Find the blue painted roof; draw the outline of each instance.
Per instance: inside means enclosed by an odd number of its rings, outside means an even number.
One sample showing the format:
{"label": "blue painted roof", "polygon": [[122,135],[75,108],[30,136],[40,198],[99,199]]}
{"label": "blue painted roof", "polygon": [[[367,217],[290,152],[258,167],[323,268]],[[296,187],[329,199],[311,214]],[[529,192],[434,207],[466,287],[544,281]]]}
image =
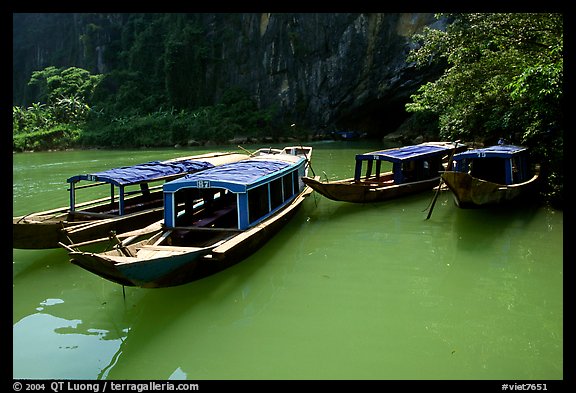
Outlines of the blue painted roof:
{"label": "blue painted roof", "polygon": [[153,161],[132,166],[121,167],[89,174],[77,175],[67,179],[68,183],[76,182],[81,180],[100,181],[118,185],[126,185],[152,181],[175,175],[199,171],[214,167],[214,165],[208,162],[193,160],[181,160],[177,161]]}
{"label": "blue painted roof", "polygon": [[406,146],[398,148],[365,153],[356,155],[356,160],[369,160],[367,159],[381,160],[395,162],[399,162],[423,158],[429,156],[440,154],[443,154],[452,150],[454,146],[446,145],[420,144],[418,145]]}
{"label": "blue painted roof", "polygon": [[464,152],[460,153],[454,155],[454,160],[458,161],[463,159],[470,158],[509,158],[514,155],[524,152],[527,150],[525,147],[513,145],[495,145],[488,147],[468,150]]}
{"label": "blue painted roof", "polygon": [[198,173],[190,174],[178,179],[168,182],[163,185],[164,192],[174,192],[182,188],[208,188],[213,187],[226,188],[233,192],[242,192],[251,187],[263,182],[286,169],[302,163],[304,158],[299,159],[296,163],[292,164],[288,162],[270,158],[266,159],[250,159],[218,166]]}

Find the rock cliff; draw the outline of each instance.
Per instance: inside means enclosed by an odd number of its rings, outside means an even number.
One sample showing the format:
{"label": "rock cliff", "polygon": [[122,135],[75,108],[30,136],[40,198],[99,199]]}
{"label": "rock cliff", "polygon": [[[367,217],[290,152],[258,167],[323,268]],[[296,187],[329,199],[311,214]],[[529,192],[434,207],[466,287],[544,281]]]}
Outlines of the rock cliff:
{"label": "rock cliff", "polygon": [[[239,85],[250,91],[261,106],[279,105],[288,120],[317,128],[328,127],[354,128],[371,134],[382,135],[395,130],[406,117],[404,106],[410,95],[425,81],[438,75],[438,69],[416,70],[405,60],[411,46],[410,36],[427,25],[440,24],[433,14],[243,14],[238,24],[238,35],[224,46],[220,54],[222,61],[219,75],[226,80],[225,84]],[[206,24],[217,29],[218,22]]]}
{"label": "rock cliff", "polygon": [[[236,86],[248,91],[261,108],[275,106],[279,108],[284,121],[315,129],[326,127],[354,128],[375,135],[384,135],[395,130],[408,116],[404,110],[404,104],[422,83],[440,75],[437,69],[417,70],[405,61],[411,46],[411,35],[428,25],[443,26],[432,14],[416,13],[365,14],[339,13],[306,13],[298,14],[242,13],[238,14],[201,14],[197,20],[200,25],[198,29],[208,44],[200,65],[205,95],[211,95],[208,100],[216,103],[226,88]],[[29,69],[40,69],[48,65],[85,67],[95,73],[112,69],[118,65],[106,63],[113,57],[105,51],[119,50],[113,43],[114,35],[101,28],[95,39],[87,40],[87,25],[80,26],[77,18],[71,15],[71,25],[65,26],[54,38],[60,42],[33,43],[31,38],[25,41],[15,28],[23,23],[15,15],[14,61],[27,62]],[[106,16],[111,25],[126,23],[126,16]],[[14,74],[15,93],[27,76]],[[61,51],[57,63],[46,64],[56,51]],[[149,57],[159,57],[158,49],[150,48]],[[17,47],[16,43],[25,43],[26,47]],[[96,32],[95,22],[89,28]]]}

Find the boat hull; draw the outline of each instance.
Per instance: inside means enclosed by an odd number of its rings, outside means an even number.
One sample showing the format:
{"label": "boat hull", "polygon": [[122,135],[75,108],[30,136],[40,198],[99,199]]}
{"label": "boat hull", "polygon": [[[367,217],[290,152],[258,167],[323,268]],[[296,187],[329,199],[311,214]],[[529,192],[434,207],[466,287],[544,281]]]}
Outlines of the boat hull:
{"label": "boat hull", "polygon": [[330,182],[324,182],[308,177],[304,177],[303,182],[315,191],[327,198],[335,201],[357,203],[365,203],[380,202],[432,189],[438,185],[440,177],[436,177],[425,180],[397,185],[393,184],[370,184],[355,182],[354,179],[348,179]]}
{"label": "boat hull", "polygon": [[[13,218],[13,249],[47,249],[60,247],[60,243],[68,245],[107,238],[112,230],[117,235],[144,227],[161,219],[163,215],[163,194],[161,190],[153,190],[154,186],[147,194],[125,197],[124,202],[124,214],[119,215],[115,207],[111,210],[110,198],[102,198],[74,205],[74,211],[70,213],[70,207],[63,207]],[[247,159],[248,155],[233,153],[217,153],[206,154],[180,158],[164,161],[164,163],[171,163],[183,160],[196,160],[200,162],[208,162],[215,166]],[[187,172],[172,173],[168,175],[160,174],[156,177],[148,178],[144,181],[139,180],[130,185],[145,183],[151,184],[186,175]],[[195,170],[200,171],[206,168]]]}
{"label": "boat hull", "polygon": [[307,187],[292,202],[276,214],[249,230],[237,232],[227,240],[218,242],[209,247],[172,247],[166,246],[150,247],[151,251],[148,258],[141,253],[147,248],[144,241],[125,248],[136,257],[127,256],[121,249],[116,249],[102,253],[96,253],[77,251],[70,252],[70,262],[110,281],[126,286],[132,286],[144,288],[160,288],[180,285],[195,281],[214,274],[236,264],[255,252],[274,236],[295,214],[303,201],[311,194],[312,190]]}
{"label": "boat hull", "polygon": [[441,174],[441,177],[453,195],[456,206],[463,208],[473,208],[494,205],[500,205],[530,194],[534,190],[538,177],[537,173],[529,180],[525,182],[511,185],[504,185],[491,182],[476,178],[465,172],[460,172],[448,171]]}
{"label": "boat hull", "polygon": [[121,216],[89,221],[69,221],[65,218],[60,219],[56,218],[42,221],[36,220],[34,215],[26,217],[19,217],[13,218],[13,249],[42,249],[59,248],[61,243],[69,245],[107,237],[113,232],[119,234],[141,228],[160,220],[163,214],[163,208],[154,208]]}
{"label": "boat hull", "polygon": [[58,243],[66,241],[61,230],[65,221],[45,222],[34,221],[33,218],[28,219],[24,217],[14,217],[12,229],[13,237],[13,248],[18,249],[45,249],[58,247]]}
{"label": "boat hull", "polygon": [[167,252],[165,256],[155,253],[155,259],[133,258],[127,257],[117,250],[99,254],[86,252],[70,252],[70,261],[75,264],[110,281],[126,286],[135,286],[145,288],[156,288],[180,285],[192,281],[197,274],[197,268],[202,262],[202,258],[210,252],[210,247],[179,252]]}

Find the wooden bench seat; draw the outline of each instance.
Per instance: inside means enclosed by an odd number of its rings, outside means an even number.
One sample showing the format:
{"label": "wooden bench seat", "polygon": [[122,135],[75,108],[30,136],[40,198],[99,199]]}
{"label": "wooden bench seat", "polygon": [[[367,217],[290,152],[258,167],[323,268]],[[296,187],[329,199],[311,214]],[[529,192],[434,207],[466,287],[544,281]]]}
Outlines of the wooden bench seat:
{"label": "wooden bench seat", "polygon": [[173,251],[188,252],[197,251],[203,249],[202,247],[191,247],[160,245],[144,245],[140,247],[137,247],[137,250],[141,250],[162,251]]}
{"label": "wooden bench seat", "polygon": [[236,210],[234,206],[228,207],[216,210],[210,215],[201,219],[197,220],[194,224],[195,227],[208,227],[219,219],[232,212]]}

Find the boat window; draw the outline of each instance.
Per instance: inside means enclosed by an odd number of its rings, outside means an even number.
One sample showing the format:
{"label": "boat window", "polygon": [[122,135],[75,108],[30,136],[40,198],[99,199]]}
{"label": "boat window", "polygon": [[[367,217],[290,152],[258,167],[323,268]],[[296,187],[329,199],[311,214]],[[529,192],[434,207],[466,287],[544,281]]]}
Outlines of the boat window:
{"label": "boat window", "polygon": [[505,159],[494,157],[496,158],[489,158],[475,159],[471,161],[470,166],[470,175],[477,178],[488,181],[500,184],[506,184],[506,178]]}
{"label": "boat window", "polygon": [[443,161],[442,157],[433,157],[429,159],[430,165],[430,171],[431,177],[435,177],[439,176],[438,172],[443,171],[444,171],[443,162]]}
{"label": "boat window", "polygon": [[465,158],[458,160],[454,160],[452,166],[452,170],[459,172],[471,173],[470,172],[470,160]]}
{"label": "boat window", "polygon": [[199,201],[201,197],[198,189],[189,188],[185,188],[178,191],[174,194],[175,208],[175,217],[176,215],[175,225],[180,226],[184,226],[190,223],[195,212],[195,206]]}
{"label": "boat window", "polygon": [[248,191],[249,222],[251,223],[257,220],[261,217],[269,213],[268,184],[265,184]]}
{"label": "boat window", "polygon": [[526,174],[526,170],[524,162],[523,157],[519,156],[515,156],[512,160],[512,183],[519,183],[525,181],[527,178]]}
{"label": "boat window", "polygon": [[407,161],[402,163],[402,172],[404,180],[404,182],[411,182],[416,180],[416,166],[414,161]]}
{"label": "boat window", "polygon": [[439,157],[431,157],[421,161],[416,162],[416,169],[417,171],[416,180],[425,180],[433,178],[438,177],[438,172],[443,170],[442,163],[442,159]]}
{"label": "boat window", "polygon": [[146,195],[146,196],[150,195],[150,191],[149,184],[147,183],[141,183],[140,186],[141,191],[142,195]]}
{"label": "boat window", "polygon": [[367,162],[367,166],[365,176],[366,180],[367,178],[368,180],[371,175],[373,166],[373,160],[368,160]]}
{"label": "boat window", "polygon": [[298,170],[294,170],[292,173],[293,181],[293,194],[297,192],[302,186],[301,181],[298,174]]}
{"label": "boat window", "polygon": [[283,186],[284,200],[286,200],[290,198],[293,194],[294,193],[293,188],[293,174],[291,173],[286,175],[282,177]]}
{"label": "boat window", "polygon": [[174,193],[175,207],[175,215],[174,226],[194,226],[205,227],[212,226],[237,228],[237,217],[236,210],[237,200],[235,194],[224,189],[211,188],[207,189],[184,188]]}
{"label": "boat window", "polygon": [[283,202],[282,179],[281,177],[270,182],[270,206],[272,210],[279,206],[283,203]]}
{"label": "boat window", "polygon": [[430,164],[428,160],[423,160],[422,163],[422,179],[426,179],[430,178]]}
{"label": "boat window", "polygon": [[377,160],[376,163],[376,167],[375,178],[377,181],[380,177],[381,167],[382,162],[381,160]]}

